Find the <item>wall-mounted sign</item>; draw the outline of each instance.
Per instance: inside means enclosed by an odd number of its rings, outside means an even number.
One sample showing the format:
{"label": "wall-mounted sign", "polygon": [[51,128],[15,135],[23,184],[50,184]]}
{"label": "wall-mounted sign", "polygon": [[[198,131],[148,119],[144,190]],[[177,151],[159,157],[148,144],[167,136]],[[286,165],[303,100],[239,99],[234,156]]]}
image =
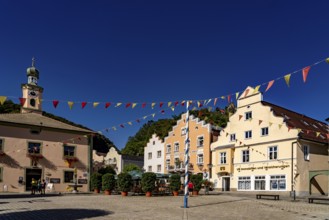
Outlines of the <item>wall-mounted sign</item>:
{"label": "wall-mounted sign", "polygon": [[238,173],[239,172],[245,170],[252,170],[250,171],[265,169],[265,170],[279,168],[283,169],[289,167],[289,165],[270,165],[272,166],[267,166],[253,167],[241,168],[237,168]]}
{"label": "wall-mounted sign", "polygon": [[60,182],[60,178],[50,178],[50,183],[59,184]]}
{"label": "wall-mounted sign", "polygon": [[87,184],[88,180],[87,182],[87,179],[78,179],[78,184]]}

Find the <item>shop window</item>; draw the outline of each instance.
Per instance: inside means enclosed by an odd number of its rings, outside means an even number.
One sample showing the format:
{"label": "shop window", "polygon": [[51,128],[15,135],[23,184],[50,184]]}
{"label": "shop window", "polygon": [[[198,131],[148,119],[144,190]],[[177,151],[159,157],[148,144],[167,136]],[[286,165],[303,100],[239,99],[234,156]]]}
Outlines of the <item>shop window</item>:
{"label": "shop window", "polygon": [[255,183],[254,181],[255,186],[255,190],[265,190],[265,186],[266,184],[265,180],[265,176],[255,176]]}
{"label": "shop window", "polygon": [[238,180],[238,190],[250,190],[251,188],[251,180],[250,176],[245,176],[247,177],[239,177]]}
{"label": "shop window", "polygon": [[74,171],[64,171],[64,183],[73,183],[74,173]]}
{"label": "shop window", "polygon": [[270,190],[286,190],[286,179],[285,175],[273,175],[275,176],[270,176]]}

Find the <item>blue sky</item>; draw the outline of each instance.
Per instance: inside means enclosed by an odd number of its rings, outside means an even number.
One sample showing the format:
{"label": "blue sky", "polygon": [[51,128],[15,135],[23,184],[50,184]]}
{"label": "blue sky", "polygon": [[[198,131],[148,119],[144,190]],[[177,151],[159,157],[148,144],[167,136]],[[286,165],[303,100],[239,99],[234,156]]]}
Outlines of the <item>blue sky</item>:
{"label": "blue sky", "polygon": [[[27,82],[26,68],[30,66],[32,57],[36,56],[36,66],[40,72],[39,86],[44,87],[44,97],[43,110],[63,117],[98,131],[116,126],[118,131],[103,132],[119,148],[123,148],[129,136],[134,135],[145,121],[138,124],[134,120],[156,112],[155,120],[184,112],[184,107],[177,107],[174,112],[164,106],[165,114],[160,114],[159,102],[165,102],[181,100],[203,100],[243,91],[248,85],[255,86],[278,78],[329,57],[328,1],[190,1],[61,1],[35,1],[1,0],[0,5],[0,67],[2,82],[0,89],[0,96],[7,96],[17,103],[21,93],[20,84]],[[328,88],[329,76],[329,64],[323,62],[310,70],[306,83],[303,83],[301,71],[292,75],[289,89],[283,79],[276,81],[271,89],[264,94],[264,100],[279,105],[322,121],[329,116]],[[113,107],[118,102],[126,103],[133,102],[140,103],[135,108]],[[55,109],[50,100],[60,100],[59,106]],[[120,129],[119,125],[130,121],[134,124]],[[71,111],[68,107],[67,101],[72,101],[76,103]],[[222,100],[217,102],[217,106],[223,107],[228,103]],[[102,102],[97,108],[92,108],[91,102]],[[112,106],[107,109],[103,108],[105,102],[111,102]],[[82,101],[89,102],[83,110],[80,105]],[[158,105],[153,110],[149,105],[155,101]],[[149,103],[145,108],[140,108],[143,102]],[[261,91],[266,90],[263,84]]]}

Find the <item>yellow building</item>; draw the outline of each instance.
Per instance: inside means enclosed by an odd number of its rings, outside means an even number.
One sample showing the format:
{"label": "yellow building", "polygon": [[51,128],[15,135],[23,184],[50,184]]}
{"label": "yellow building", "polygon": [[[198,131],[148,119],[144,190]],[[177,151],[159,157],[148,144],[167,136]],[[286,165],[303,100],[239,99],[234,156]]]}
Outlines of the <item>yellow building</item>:
{"label": "yellow building", "polygon": [[328,193],[328,177],[329,171],[328,156],[328,140],[327,138],[328,128],[326,124],[306,116],[267,102],[262,100],[262,94],[256,91],[249,86],[240,97],[237,103],[237,111],[230,117],[227,125],[223,130],[215,143],[211,143],[212,159],[213,166],[212,173],[212,180],[215,184],[215,188],[224,191],[262,191],[286,194],[294,191],[296,195],[323,194]]}
{"label": "yellow building", "polygon": [[[219,128],[211,125],[199,120],[199,118],[194,118],[194,116],[190,116],[189,121],[189,138],[190,142],[189,157],[189,171],[194,174],[199,173],[203,173],[205,177],[209,177],[209,169],[211,169],[211,163],[210,144],[215,141],[219,133]],[[172,130],[164,140],[164,148],[165,155],[164,159],[165,169],[165,173],[175,173],[173,172],[181,173],[185,173],[184,158],[185,154],[186,122],[186,114],[182,114],[181,119],[177,121],[177,123],[172,129]]]}

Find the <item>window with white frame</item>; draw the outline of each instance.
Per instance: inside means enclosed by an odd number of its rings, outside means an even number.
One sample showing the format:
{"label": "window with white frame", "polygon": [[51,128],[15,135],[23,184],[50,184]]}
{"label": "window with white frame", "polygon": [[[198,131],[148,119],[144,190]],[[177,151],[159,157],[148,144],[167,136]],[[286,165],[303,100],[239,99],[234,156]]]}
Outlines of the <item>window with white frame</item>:
{"label": "window with white frame", "polygon": [[265,176],[255,176],[254,185],[255,190],[265,190],[266,181],[265,180]]}
{"label": "window with white frame", "polygon": [[178,152],[179,150],[179,143],[175,143],[174,146],[174,152]]}
{"label": "window with white frame", "polygon": [[203,164],[203,154],[198,154],[197,157],[197,164]]}
{"label": "window with white frame", "polygon": [[249,150],[243,150],[242,153],[242,162],[249,162]]}
{"label": "window with white frame", "polygon": [[171,152],[171,145],[167,145],[166,148],[167,155],[168,154],[172,153]]}
{"label": "window with white frame", "polygon": [[268,127],[263,127],[265,128],[261,128],[261,136],[267,136],[269,134],[269,130]]}
{"label": "window with white frame", "polygon": [[161,165],[157,165],[157,172],[161,172]]}
{"label": "window with white frame", "polygon": [[250,110],[249,112],[245,112],[245,120],[251,119],[252,117],[252,113]]}
{"label": "window with white frame", "polygon": [[186,134],[186,128],[182,128],[181,131],[181,136],[187,135]]}
{"label": "window with white frame", "polygon": [[204,141],[204,137],[203,136],[199,136],[197,139],[197,147],[203,147]]}
{"label": "window with white frame", "polygon": [[250,129],[249,131],[245,131],[245,139],[249,139],[252,138],[252,132]]}
{"label": "window with white frame", "polygon": [[250,190],[251,188],[251,180],[250,176],[247,176],[243,177],[239,177],[238,180],[238,190]]}
{"label": "window with white frame", "polygon": [[236,141],[236,134],[230,134],[230,140],[231,142]]}
{"label": "window with white frame", "polygon": [[270,176],[270,190],[286,190],[286,179],[285,175],[272,175],[274,176]]}
{"label": "window with white frame", "polygon": [[157,158],[161,158],[161,151],[157,151]]}
{"label": "window with white frame", "polygon": [[152,172],[152,166],[148,166],[148,172]]}
{"label": "window with white frame", "polygon": [[226,164],[226,152],[220,152],[220,164]]}
{"label": "window with white frame", "polygon": [[269,147],[268,150],[269,159],[272,160],[274,160],[278,158],[278,150],[277,146],[271,146],[273,147]]}
{"label": "window with white frame", "polygon": [[168,159],[167,158],[166,163],[167,170],[169,170],[170,163],[170,159]]}
{"label": "window with white frame", "polygon": [[148,155],[148,159],[152,159],[152,152],[149,152]]}
{"label": "window with white frame", "polygon": [[306,161],[310,160],[310,147],[307,145],[305,145],[303,146],[304,160],[308,160]]}

